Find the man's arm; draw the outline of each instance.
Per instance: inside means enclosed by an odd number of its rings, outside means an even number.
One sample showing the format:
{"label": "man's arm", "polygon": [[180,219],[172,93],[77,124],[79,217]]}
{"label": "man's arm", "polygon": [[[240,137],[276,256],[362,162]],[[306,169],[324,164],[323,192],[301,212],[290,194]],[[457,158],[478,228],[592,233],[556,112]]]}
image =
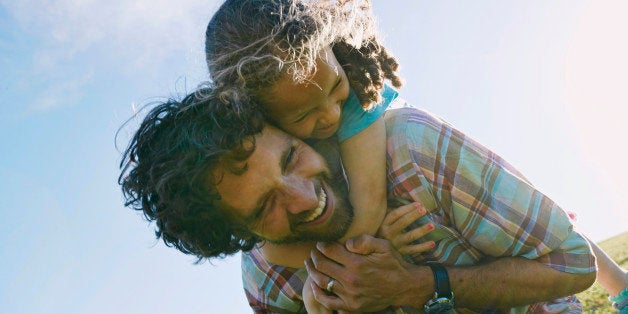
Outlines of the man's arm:
{"label": "man's arm", "polygon": [[[462,265],[480,264],[488,270],[500,270],[493,282],[483,282],[502,294],[506,294],[510,291],[502,286],[515,287],[521,293],[531,294],[518,296],[521,300],[511,299],[506,295],[500,295],[500,300],[517,305],[526,300],[543,301],[554,292],[559,293],[555,287],[560,285],[569,291],[582,289],[569,283],[572,278],[581,278],[581,284],[591,284],[586,279],[593,278],[595,273],[594,258],[585,239],[575,231],[565,212],[554,202],[538,190],[513,167],[491,151],[448,124],[424,111],[406,109],[391,112],[386,116],[390,175],[393,179],[393,191],[395,195],[415,200],[432,199],[431,216],[450,235],[439,241],[434,252],[434,260],[447,265]],[[521,268],[524,281],[518,281],[518,277],[508,277],[508,270],[492,265],[486,266],[482,261],[510,258],[527,258]],[[546,277],[534,276],[535,271],[541,274],[554,270],[558,281],[550,283],[551,287],[544,286]],[[462,277],[453,279],[452,287],[466,282],[481,286]],[[475,306],[462,295],[460,305]],[[477,300],[482,303],[483,296],[477,295]],[[526,269],[531,265],[542,268]]]}
{"label": "man's arm", "polygon": [[[367,236],[362,236],[348,240],[346,247],[336,243],[319,243],[307,264],[309,275],[316,284],[313,288],[316,299],[328,308],[353,311],[377,311],[392,305],[398,306],[407,305],[421,308],[434,294],[434,282],[430,267],[413,265],[405,262],[393,249],[387,241]],[[447,270],[449,274],[451,286],[455,296],[456,307],[490,309],[509,308],[569,295],[583,290],[590,286],[595,279],[595,273],[573,274],[558,271],[536,261],[520,257],[505,257],[479,265],[462,267],[448,266]],[[334,295],[328,295],[319,287],[325,287],[330,278],[335,278]]]}
{"label": "man's arm", "polygon": [[448,269],[453,287],[456,291],[456,302],[460,307],[473,308],[506,308],[525,305],[545,300],[549,300],[574,294],[587,289],[595,280],[596,273],[574,274],[558,271],[534,260],[518,257],[504,257],[482,265],[466,267],[452,267]]}

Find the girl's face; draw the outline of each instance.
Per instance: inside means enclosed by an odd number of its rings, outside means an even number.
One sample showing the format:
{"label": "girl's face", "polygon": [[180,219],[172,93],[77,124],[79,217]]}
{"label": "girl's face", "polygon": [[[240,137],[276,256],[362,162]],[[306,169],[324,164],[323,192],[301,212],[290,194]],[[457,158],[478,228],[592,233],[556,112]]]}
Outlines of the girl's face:
{"label": "girl's face", "polygon": [[317,70],[309,81],[299,84],[293,81],[290,75],[285,75],[269,88],[263,91],[259,96],[264,104],[269,118],[285,131],[301,139],[310,138],[323,139],[332,136],[337,130],[340,124],[342,106],[349,94],[349,84],[345,72],[339,64],[330,48],[327,48],[317,60]]}

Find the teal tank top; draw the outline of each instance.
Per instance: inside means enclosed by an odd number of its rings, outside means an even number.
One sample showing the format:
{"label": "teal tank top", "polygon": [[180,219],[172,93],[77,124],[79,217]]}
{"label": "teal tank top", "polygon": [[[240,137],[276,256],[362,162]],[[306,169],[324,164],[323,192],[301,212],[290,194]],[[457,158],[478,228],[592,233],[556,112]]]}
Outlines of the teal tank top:
{"label": "teal tank top", "polygon": [[356,94],[351,90],[349,95],[342,108],[342,118],[340,126],[336,134],[338,141],[342,142],[360,132],[366,128],[385,113],[384,112],[397,97],[398,96],[398,92],[388,85],[385,85],[381,95],[383,99],[379,104],[375,105],[372,109],[367,111],[363,109]]}

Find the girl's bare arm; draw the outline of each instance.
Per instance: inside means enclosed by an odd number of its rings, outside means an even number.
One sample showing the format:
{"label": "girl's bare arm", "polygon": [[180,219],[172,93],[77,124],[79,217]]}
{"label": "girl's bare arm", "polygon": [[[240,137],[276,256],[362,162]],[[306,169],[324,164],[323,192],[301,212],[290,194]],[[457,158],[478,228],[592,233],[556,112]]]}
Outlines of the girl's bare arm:
{"label": "girl's bare arm", "polygon": [[386,170],[386,133],[384,121],[381,117],[368,127],[357,134],[340,143],[341,154],[343,162],[349,181],[349,199],[354,209],[354,220],[344,239],[345,240],[354,236],[364,234],[375,235],[385,216],[387,207]]}

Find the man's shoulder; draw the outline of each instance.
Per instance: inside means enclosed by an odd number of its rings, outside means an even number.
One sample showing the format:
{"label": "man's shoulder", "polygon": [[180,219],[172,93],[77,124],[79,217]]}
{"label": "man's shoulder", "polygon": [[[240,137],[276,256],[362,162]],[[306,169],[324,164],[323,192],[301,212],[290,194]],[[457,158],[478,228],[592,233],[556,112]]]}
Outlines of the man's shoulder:
{"label": "man's shoulder", "polygon": [[414,107],[403,107],[399,108],[389,109],[384,113],[385,115],[385,119],[388,120],[393,119],[397,119],[401,117],[420,116],[430,115],[430,113],[426,110]]}
{"label": "man's shoulder", "polygon": [[401,126],[405,125],[409,123],[431,125],[440,125],[444,123],[442,119],[426,110],[413,107],[406,107],[402,108],[389,109],[385,113],[384,118],[387,126],[395,127],[396,126]]}
{"label": "man's shoulder", "polygon": [[435,115],[425,110],[412,107],[392,109],[386,111],[384,118],[386,129],[386,134],[389,145],[389,149],[393,147],[398,147],[408,142],[415,144],[427,144],[436,140],[444,128],[449,129],[451,126]]}

